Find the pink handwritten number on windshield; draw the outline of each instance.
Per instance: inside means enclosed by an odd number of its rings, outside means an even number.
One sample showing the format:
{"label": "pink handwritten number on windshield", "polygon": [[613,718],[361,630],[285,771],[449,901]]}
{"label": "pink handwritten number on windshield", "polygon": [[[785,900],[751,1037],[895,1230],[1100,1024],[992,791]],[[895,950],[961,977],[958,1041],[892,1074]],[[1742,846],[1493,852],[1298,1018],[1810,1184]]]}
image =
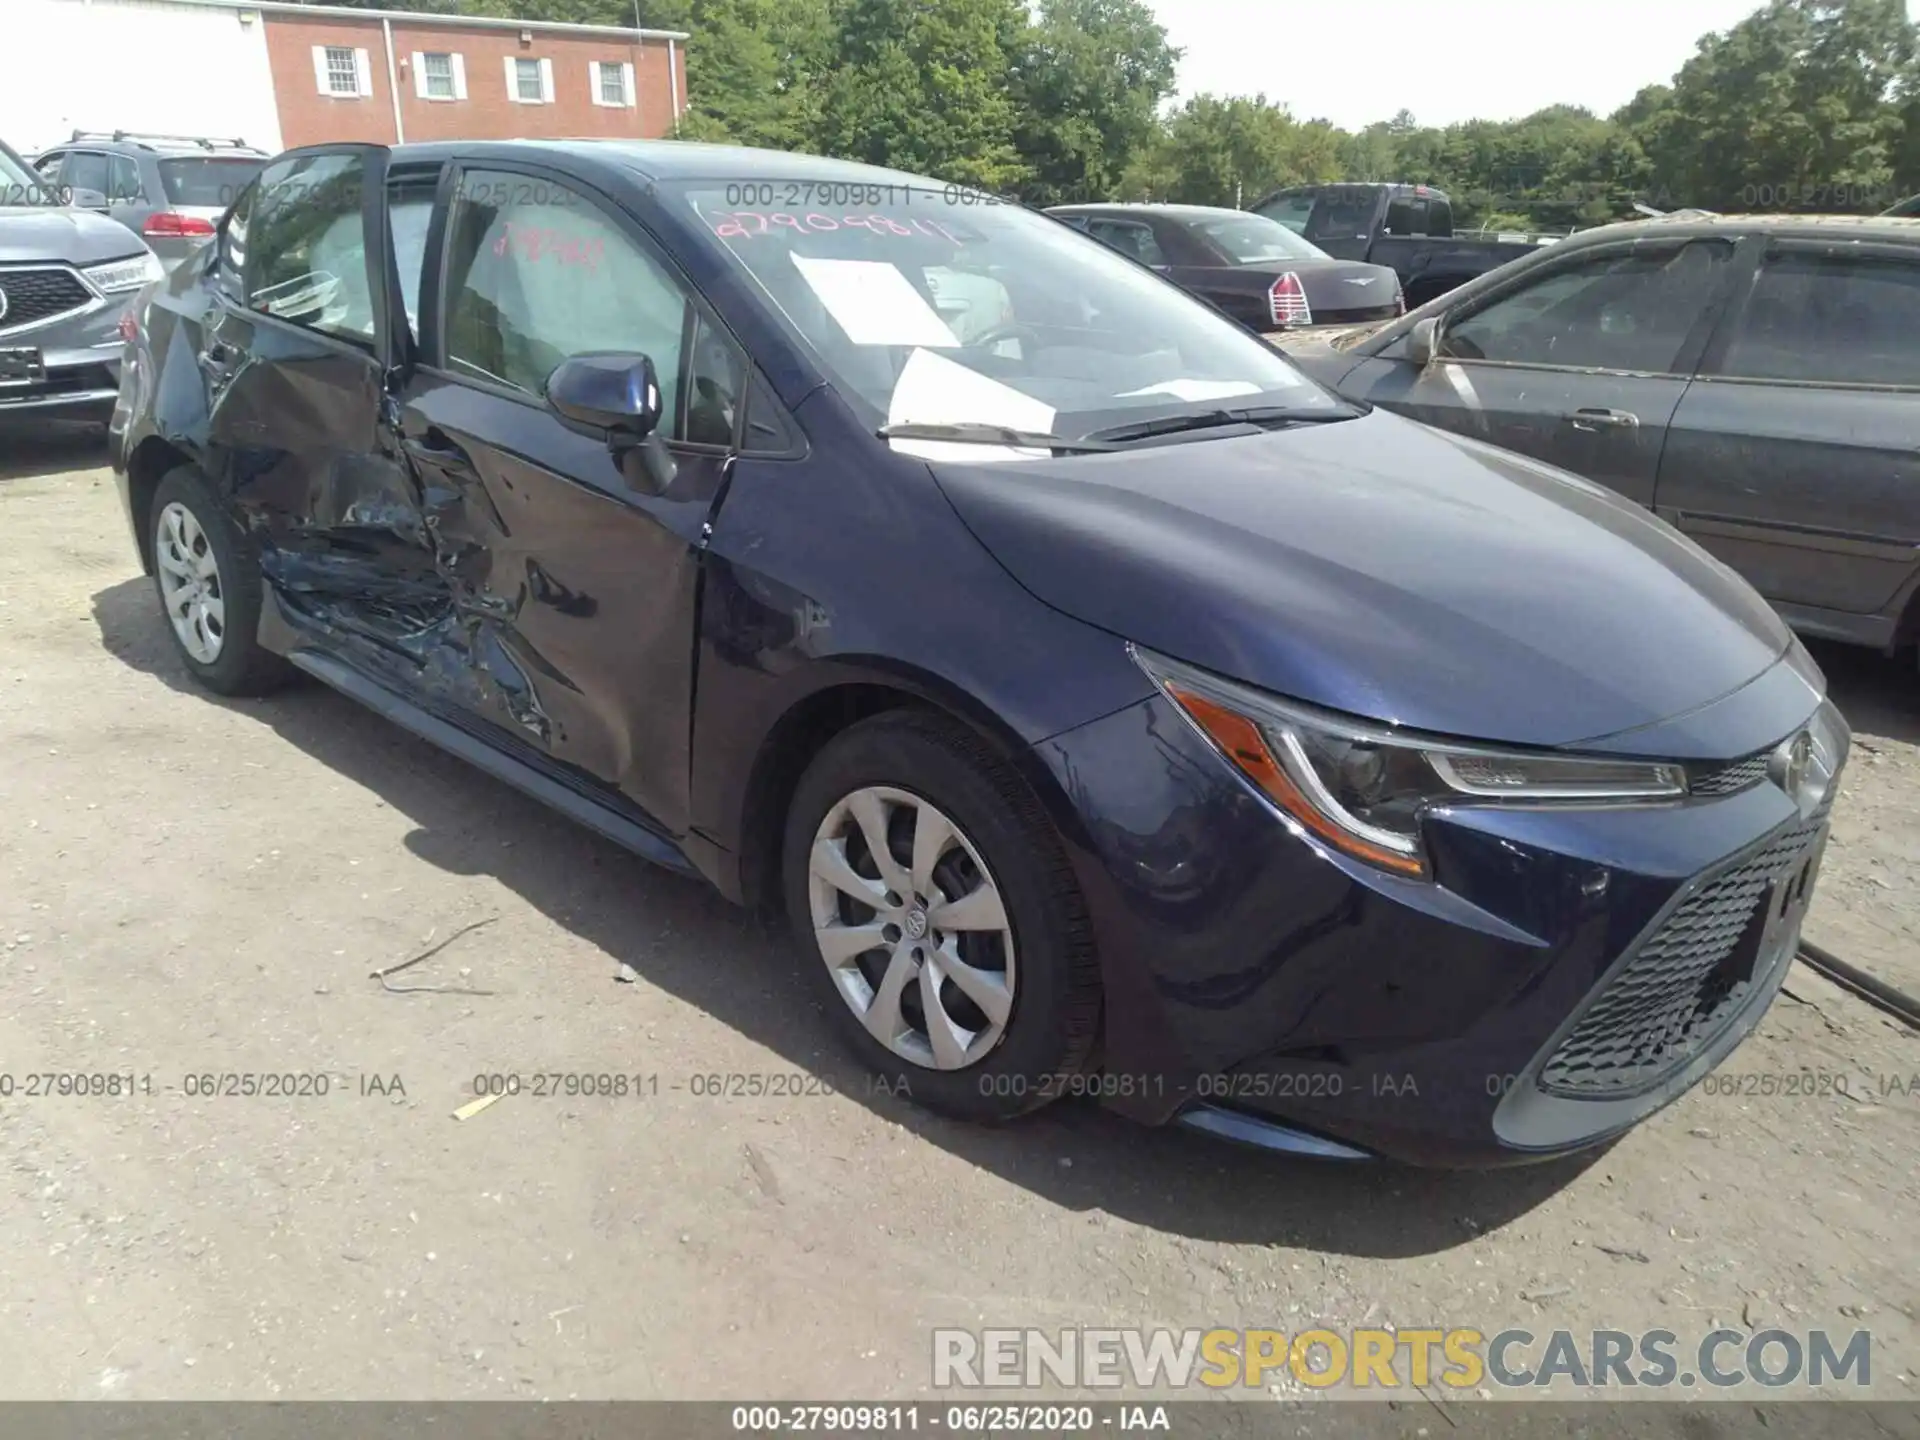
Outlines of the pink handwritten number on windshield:
{"label": "pink handwritten number on windshield", "polygon": [[825,233],[851,228],[863,229],[873,234],[901,238],[925,238],[941,240],[952,245],[959,245],[958,237],[938,223],[917,217],[905,221],[878,214],[844,214],[837,217],[815,212],[798,215],[786,212],[735,211],[718,213],[708,218],[713,232],[722,239],[753,238],[784,230],[803,235]]}

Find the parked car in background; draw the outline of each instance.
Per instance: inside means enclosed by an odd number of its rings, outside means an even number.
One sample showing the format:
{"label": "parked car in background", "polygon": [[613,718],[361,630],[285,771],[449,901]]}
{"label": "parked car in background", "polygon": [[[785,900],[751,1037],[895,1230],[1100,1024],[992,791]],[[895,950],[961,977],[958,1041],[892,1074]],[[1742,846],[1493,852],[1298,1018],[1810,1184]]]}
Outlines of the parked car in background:
{"label": "parked car in background", "polygon": [[164,273],[157,259],[139,239],[108,219],[60,204],[61,194],[47,186],[17,153],[0,141],[0,418],[24,416],[106,420],[115,406],[124,338],[120,326],[134,294]]}
{"label": "parked car in background", "polygon": [[1920,217],[1920,195],[1915,195],[1891,207],[1882,213],[1886,218],[1911,218]]}
{"label": "parked car in background", "polygon": [[1155,270],[1258,334],[1323,324],[1363,323],[1398,316],[1406,309],[1397,275],[1385,266],[1334,259],[1303,238],[1268,218],[1233,209],[1181,205],[1110,204],[1060,206],[1046,212]]}
{"label": "parked car in background", "polygon": [[1300,364],[1344,395],[1562,466],[1648,506],[1746,577],[1802,632],[1892,650],[1920,639],[1920,220],[1775,215],[1666,218],[1597,228],[1503,268],[1388,325],[1292,349]]}
{"label": "parked car in background", "polygon": [[48,150],[35,159],[35,168],[48,184],[70,191],[73,204],[97,194],[101,199],[84,207],[97,209],[141,236],[169,270],[207,240],[225,209],[258,172],[269,157],[237,140],[74,130],[71,142]]}
{"label": "parked car in background", "polygon": [[1444,191],[1425,185],[1372,183],[1339,183],[1284,188],[1249,207],[1300,235],[1331,256],[1386,266],[1397,272],[1409,306],[1415,306],[1561,237],[1524,234],[1491,237],[1454,234],[1451,201]]}
{"label": "parked car in background", "polygon": [[206,253],[150,292],[135,320],[113,457],[132,536],[185,673],[215,693],[256,692],[299,669],[642,854],[788,917],[806,981],[861,1060],[919,1105],[969,1119],[1002,1119],[1080,1093],[1130,1115],[1307,1154],[1486,1165],[1536,1159],[1613,1137],[1689,1089],[1759,1022],[1792,962],[1849,740],[1815,664],[1751,587],[1633,505],[1540,463],[1335,397],[1242,327],[1065,225],[1014,205],[956,203],[950,183],[802,155],[676,142],[554,141],[310,147],[272,161]]}

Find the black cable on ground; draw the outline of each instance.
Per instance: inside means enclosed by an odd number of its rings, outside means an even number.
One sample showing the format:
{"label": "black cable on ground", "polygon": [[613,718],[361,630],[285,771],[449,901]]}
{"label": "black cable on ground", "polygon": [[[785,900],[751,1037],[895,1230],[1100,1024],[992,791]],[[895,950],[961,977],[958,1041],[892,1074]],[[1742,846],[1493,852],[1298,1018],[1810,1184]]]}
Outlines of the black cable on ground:
{"label": "black cable on ground", "polygon": [[1848,964],[1821,947],[1803,939],[1800,943],[1798,958],[1814,970],[1882,1011],[1899,1019],[1916,1030],[1920,1030],[1920,1000]]}

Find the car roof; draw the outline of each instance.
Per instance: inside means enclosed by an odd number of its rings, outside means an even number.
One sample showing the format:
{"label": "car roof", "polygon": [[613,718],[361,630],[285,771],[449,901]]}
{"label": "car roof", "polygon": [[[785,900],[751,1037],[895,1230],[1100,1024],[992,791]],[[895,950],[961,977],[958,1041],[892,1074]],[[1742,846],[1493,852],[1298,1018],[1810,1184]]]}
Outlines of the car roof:
{"label": "car roof", "polygon": [[1112,213],[1149,215],[1196,221],[1221,218],[1265,219],[1252,211],[1221,207],[1168,203],[1132,202],[1113,202],[1104,204],[1073,204],[1049,207],[1047,213],[1055,215],[1098,214]]}
{"label": "car roof", "polygon": [[119,137],[82,135],[47,147],[42,154],[73,149],[91,150],[136,156],[153,155],[160,158],[195,157],[263,160],[270,158],[266,152],[228,140],[210,138],[204,142],[188,138],[166,137],[143,138],[129,135]]}
{"label": "car roof", "polygon": [[1733,232],[1774,234],[1794,238],[1815,238],[1857,241],[1884,240],[1920,244],[1920,218],[1878,216],[1780,214],[1707,214],[1695,211],[1610,224],[1578,232],[1558,242],[1554,249],[1571,244],[1595,244],[1613,240],[1672,235],[1711,237]]}
{"label": "car roof", "polygon": [[[646,179],[665,181],[700,179],[746,182],[791,180],[929,185],[946,188],[946,182],[884,167],[799,153],[684,141],[646,141],[582,138],[578,139],[457,141],[428,142],[394,147],[391,153],[394,164],[433,162],[456,158],[507,158],[514,155],[527,159],[570,157],[617,164]],[[975,187],[952,186],[972,192]]]}

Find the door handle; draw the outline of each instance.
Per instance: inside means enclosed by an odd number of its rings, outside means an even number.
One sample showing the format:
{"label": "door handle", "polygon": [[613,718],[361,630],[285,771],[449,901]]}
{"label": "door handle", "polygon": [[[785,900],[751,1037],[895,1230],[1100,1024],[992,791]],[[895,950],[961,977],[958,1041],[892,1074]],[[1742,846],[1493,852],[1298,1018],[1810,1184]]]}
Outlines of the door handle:
{"label": "door handle", "polygon": [[1591,433],[1604,428],[1637,428],[1640,422],[1635,413],[1603,408],[1583,408],[1563,416],[1576,429]]}

